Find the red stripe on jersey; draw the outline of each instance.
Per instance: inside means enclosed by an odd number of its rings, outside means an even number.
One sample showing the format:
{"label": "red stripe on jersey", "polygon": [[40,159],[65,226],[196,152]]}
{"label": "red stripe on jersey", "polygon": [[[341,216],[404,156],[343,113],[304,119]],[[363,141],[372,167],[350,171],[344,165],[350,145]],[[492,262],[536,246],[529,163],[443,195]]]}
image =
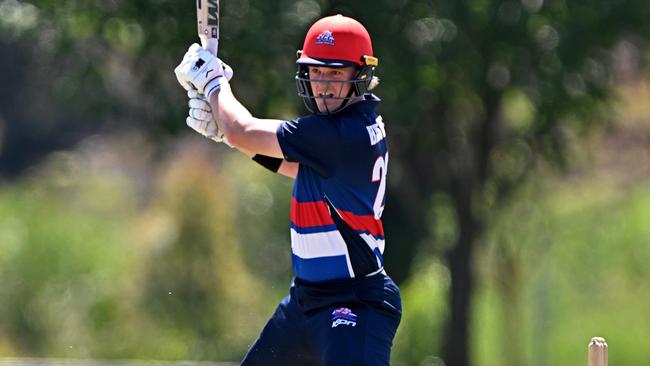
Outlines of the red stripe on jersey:
{"label": "red stripe on jersey", "polygon": [[381,220],[376,220],[373,215],[357,215],[351,212],[346,211],[338,210],[338,212],[343,219],[352,229],[357,231],[368,232],[375,237],[379,236],[384,237],[384,233],[383,226]]}
{"label": "red stripe on jersey", "polygon": [[291,222],[298,227],[304,228],[307,227],[315,227],[333,225],[334,223],[330,215],[329,209],[327,205],[324,201],[308,202],[299,202],[294,198],[292,198],[291,209]]}

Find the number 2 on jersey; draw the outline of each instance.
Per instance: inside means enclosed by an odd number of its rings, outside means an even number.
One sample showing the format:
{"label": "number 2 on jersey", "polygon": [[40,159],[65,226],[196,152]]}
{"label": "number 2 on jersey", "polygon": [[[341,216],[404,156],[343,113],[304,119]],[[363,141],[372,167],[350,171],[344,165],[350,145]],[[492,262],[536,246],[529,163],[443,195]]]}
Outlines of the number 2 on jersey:
{"label": "number 2 on jersey", "polygon": [[376,161],[373,168],[372,177],[372,182],[376,182],[379,181],[379,185],[376,197],[375,198],[373,208],[374,213],[374,217],[376,220],[380,219],[384,209],[384,199],[386,187],[386,180],[388,160],[388,153],[384,156],[379,156]]}

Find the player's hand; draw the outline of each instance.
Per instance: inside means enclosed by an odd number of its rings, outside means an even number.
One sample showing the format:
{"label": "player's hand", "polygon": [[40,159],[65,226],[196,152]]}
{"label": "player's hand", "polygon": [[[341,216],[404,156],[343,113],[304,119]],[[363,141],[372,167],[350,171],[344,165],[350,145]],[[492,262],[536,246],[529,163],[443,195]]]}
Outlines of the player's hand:
{"label": "player's hand", "polygon": [[176,67],[175,72],[177,78],[180,84],[187,90],[196,89],[200,93],[205,95],[209,99],[212,94],[220,89],[222,83],[226,83],[231,78],[233,73],[231,68],[222,62],[208,51],[197,44],[191,45],[180,64]]}
{"label": "player's hand", "polygon": [[218,60],[220,63],[222,67],[223,71],[223,76],[229,81],[231,80],[234,74],[234,72],[232,68],[222,60],[218,58]]}
{"label": "player's hand", "polygon": [[189,115],[186,120],[187,125],[202,135],[216,142],[222,142],[231,147],[232,147],[223,133],[219,128],[213,117],[211,107],[203,95],[196,90],[192,89],[187,92],[189,99]]}

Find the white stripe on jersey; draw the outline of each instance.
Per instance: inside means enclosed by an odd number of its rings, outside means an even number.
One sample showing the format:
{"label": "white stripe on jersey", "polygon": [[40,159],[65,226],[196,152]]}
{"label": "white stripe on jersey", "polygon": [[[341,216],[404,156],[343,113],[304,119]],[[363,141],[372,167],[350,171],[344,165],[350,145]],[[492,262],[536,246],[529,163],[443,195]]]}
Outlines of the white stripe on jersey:
{"label": "white stripe on jersey", "polygon": [[346,260],[349,273],[351,278],[355,278],[355,275],[349,255],[346,255]]}
{"label": "white stripe on jersey", "polygon": [[332,256],[343,255],[348,256],[347,247],[345,242],[339,232],[335,230],[326,232],[305,234],[298,233],[293,229],[291,229],[291,233],[292,253],[304,259]]}
{"label": "white stripe on jersey", "polygon": [[324,257],[345,255],[346,262],[351,279],[355,277],[346,244],[339,231],[337,230],[319,233],[301,234],[292,228],[291,231],[291,239],[292,253],[301,258],[306,259]]}
{"label": "white stripe on jersey", "polygon": [[[385,244],[385,240],[383,239],[377,239],[371,235],[365,233],[361,233],[363,234],[360,234],[361,238],[368,244],[370,248],[374,251],[376,247],[382,255],[383,255]],[[380,269],[383,268],[380,260],[378,256],[376,259],[378,265]]]}
{"label": "white stripe on jersey", "polygon": [[383,239],[377,239],[373,236],[369,234],[365,233],[361,233],[360,235],[361,237],[370,247],[372,249],[378,248],[381,254],[383,255],[385,246],[385,240]]}

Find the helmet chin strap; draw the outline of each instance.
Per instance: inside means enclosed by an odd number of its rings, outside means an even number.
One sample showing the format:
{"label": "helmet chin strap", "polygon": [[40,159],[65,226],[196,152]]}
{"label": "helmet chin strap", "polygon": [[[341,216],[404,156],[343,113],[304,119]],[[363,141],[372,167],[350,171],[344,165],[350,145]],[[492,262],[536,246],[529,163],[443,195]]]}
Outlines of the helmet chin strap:
{"label": "helmet chin strap", "polygon": [[351,99],[354,92],[353,87],[351,87],[347,95],[340,106],[337,109],[334,113],[335,113],[344,109],[348,104]]}

